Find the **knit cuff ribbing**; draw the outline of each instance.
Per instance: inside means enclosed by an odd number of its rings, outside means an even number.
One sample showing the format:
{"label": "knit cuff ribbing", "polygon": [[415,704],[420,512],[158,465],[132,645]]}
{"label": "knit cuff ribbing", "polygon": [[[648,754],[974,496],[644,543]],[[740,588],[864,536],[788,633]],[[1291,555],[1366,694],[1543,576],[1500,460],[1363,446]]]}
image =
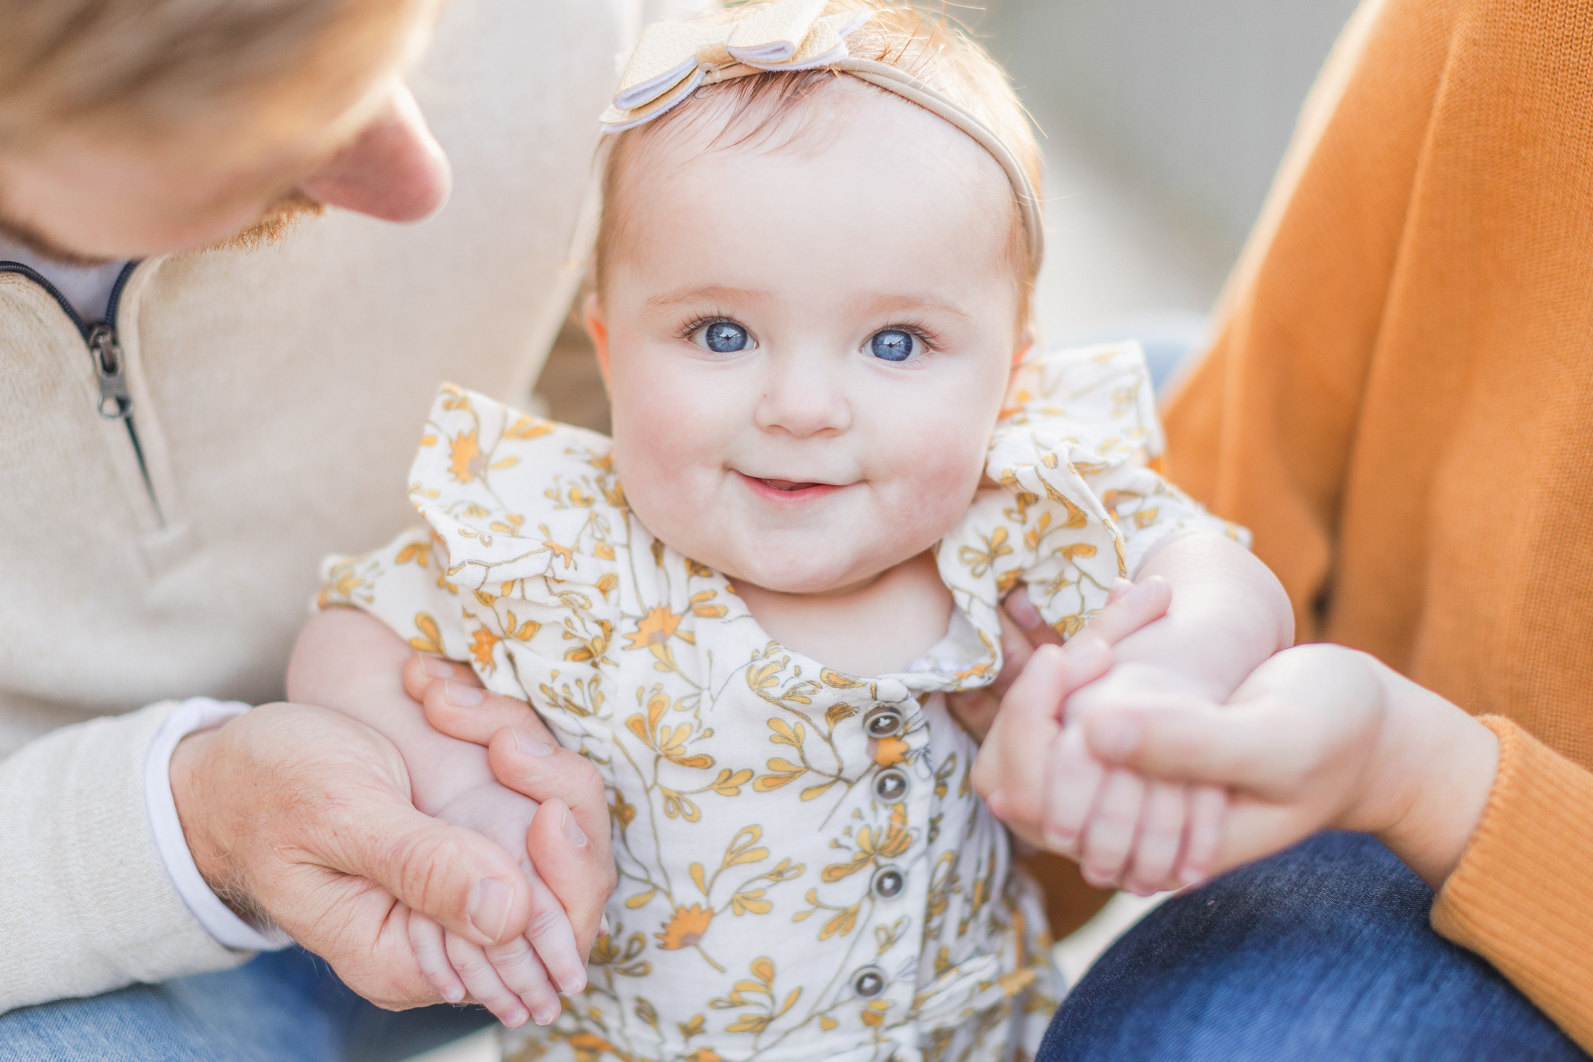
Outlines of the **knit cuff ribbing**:
{"label": "knit cuff ribbing", "polygon": [[1593,1047],[1593,775],[1555,753],[1507,718],[1486,715],[1478,720],[1495,733],[1501,743],[1498,770],[1488,803],[1465,853],[1438,896],[1431,913],[1432,928],[1445,937],[1485,957],[1584,1048]]}

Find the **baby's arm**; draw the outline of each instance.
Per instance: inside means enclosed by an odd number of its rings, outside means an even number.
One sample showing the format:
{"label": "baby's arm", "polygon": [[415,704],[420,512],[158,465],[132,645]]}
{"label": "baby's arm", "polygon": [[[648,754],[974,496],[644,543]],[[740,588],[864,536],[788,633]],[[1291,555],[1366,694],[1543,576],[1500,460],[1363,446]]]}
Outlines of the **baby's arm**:
{"label": "baby's arm", "polygon": [[1286,593],[1271,571],[1238,542],[1212,531],[1188,531],[1168,539],[1150,554],[1135,577],[1137,581],[1159,576],[1172,586],[1172,603],[1163,617],[1120,640],[1113,649],[1117,665],[1107,679],[1082,690],[1069,701],[1069,715],[1085,713],[1129,683],[1140,692],[1152,688],[1200,694],[1206,700],[1222,704],[1262,661],[1293,643],[1293,612]]}
{"label": "baby's arm", "polygon": [[[288,698],[346,713],[381,734],[395,745],[408,770],[415,806],[427,814],[479,831],[519,857],[523,868],[541,909],[557,904],[527,858],[525,838],[538,804],[498,783],[488,766],[486,748],[442,735],[428,724],[420,707],[404,690],[400,670],[413,652],[401,638],[373,616],[340,607],[317,613],[301,633],[288,669]],[[586,979],[571,927],[566,920],[534,919],[526,937],[485,950],[439,930],[434,924],[410,913],[411,938],[421,965],[445,998],[458,1002],[467,991],[508,1025],[521,1025],[528,1015],[545,1025],[559,1014],[559,1004],[548,975],[565,991],[580,991]]]}

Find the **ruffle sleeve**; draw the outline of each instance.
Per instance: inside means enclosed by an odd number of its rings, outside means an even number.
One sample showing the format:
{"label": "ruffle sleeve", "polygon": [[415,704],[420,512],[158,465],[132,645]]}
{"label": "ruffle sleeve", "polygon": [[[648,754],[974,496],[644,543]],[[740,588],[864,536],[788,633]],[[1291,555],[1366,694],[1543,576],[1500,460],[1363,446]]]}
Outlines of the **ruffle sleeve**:
{"label": "ruffle sleeve", "polygon": [[409,497],[426,524],[369,555],[331,557],[324,564],[320,607],[351,606],[366,610],[405,636],[416,649],[470,663],[492,690],[524,699],[545,682],[555,663],[565,682],[594,689],[587,674],[606,654],[619,618],[614,536],[628,521],[624,497],[612,470],[609,440],[598,434],[522,414],[484,396],[444,384],[433,405],[410,475]]}
{"label": "ruffle sleeve", "polygon": [[1210,514],[1159,474],[1159,461],[1164,443],[1151,384],[1138,343],[1129,342],[1054,352],[1035,357],[1019,368],[988,453],[987,476],[1000,487],[981,491],[966,518],[942,542],[938,556],[942,576],[981,631],[998,631],[994,611],[1001,596],[1021,580],[1045,620],[1066,638],[1078,632],[1102,606],[1116,578],[1133,575],[1156,545],[1185,529],[1209,529],[1248,544],[1248,532]]}

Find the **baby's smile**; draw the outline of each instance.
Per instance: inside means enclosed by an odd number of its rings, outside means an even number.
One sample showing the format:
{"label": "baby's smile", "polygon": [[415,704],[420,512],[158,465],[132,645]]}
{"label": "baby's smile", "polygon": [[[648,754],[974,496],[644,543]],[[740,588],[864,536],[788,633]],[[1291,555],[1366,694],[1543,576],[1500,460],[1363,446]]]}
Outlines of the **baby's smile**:
{"label": "baby's smile", "polygon": [[756,496],[778,504],[791,505],[807,503],[833,496],[857,484],[838,484],[754,476],[732,469],[733,474]]}

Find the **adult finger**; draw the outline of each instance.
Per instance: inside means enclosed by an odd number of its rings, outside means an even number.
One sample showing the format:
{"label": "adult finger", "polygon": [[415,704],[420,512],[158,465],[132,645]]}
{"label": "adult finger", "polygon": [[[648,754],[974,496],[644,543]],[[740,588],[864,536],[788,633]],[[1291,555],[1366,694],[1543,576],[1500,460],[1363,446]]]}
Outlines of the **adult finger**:
{"label": "adult finger", "polygon": [[1092,642],[1070,655],[1055,647],[1040,647],[1003,698],[1002,708],[975,761],[973,780],[976,790],[988,801],[1001,792],[1001,803],[1019,819],[1038,826],[1045,782],[1046,759],[1063,702],[1072,691],[1103,675],[1111,666],[1111,653],[1102,643]]}
{"label": "adult finger", "polygon": [[541,719],[526,702],[451,679],[434,679],[424,690],[420,698],[428,722],[439,731],[457,739],[487,745],[499,728],[510,727],[527,734],[543,744],[555,744],[553,737]]}
{"label": "adult finger", "polygon": [[1189,786],[1189,818],[1184,851],[1177,872],[1178,885],[1184,886],[1194,885],[1205,878],[1217,856],[1222,841],[1229,796],[1225,790],[1212,786]]}
{"label": "adult finger", "polygon": [[1138,830],[1129,859],[1123,887],[1136,895],[1145,896],[1163,890],[1171,879],[1183,844],[1188,808],[1188,796],[1185,786],[1159,782],[1148,784]]}
{"label": "adult finger", "polygon": [[1278,705],[1265,701],[1230,707],[1161,705],[1115,706],[1098,710],[1082,722],[1090,751],[1108,763],[1120,765],[1154,778],[1248,788],[1267,788],[1296,776],[1308,765],[1300,761],[1299,749],[1312,747],[1304,732],[1314,728],[1309,718],[1280,710]]}
{"label": "adult finger", "polygon": [[1053,745],[1047,764],[1042,815],[1042,832],[1045,848],[1058,854],[1075,858],[1080,850],[1080,840],[1106,776],[1105,768],[1088,750],[1079,727],[1069,727],[1063,730]]}
{"label": "adult finger", "polygon": [[1062,644],[1062,637],[1046,623],[1035,605],[1030,601],[1026,589],[1021,586],[1004,599],[1002,609],[1022,633],[1028,643],[1036,647],[1046,644]]}
{"label": "adult finger", "polygon": [[428,688],[437,680],[447,680],[470,686],[482,686],[481,680],[469,666],[432,655],[416,652],[407,658],[401,670],[402,679],[407,694],[417,702],[422,701]]}
{"label": "adult finger", "polygon": [[1116,886],[1122,881],[1135,839],[1146,792],[1145,781],[1129,770],[1109,770],[1085,828],[1081,842],[1081,872],[1086,881],[1098,888]]}
{"label": "adult finger", "polygon": [[527,852],[540,876],[557,897],[574,931],[580,955],[587,955],[600,930],[605,902],[618,881],[611,851],[609,817],[602,780],[594,767],[579,754],[540,742],[507,726],[493,735],[489,745],[489,765],[501,783],[541,803],[527,836]]}
{"label": "adult finger", "polygon": [[524,931],[529,914],[530,894],[516,860],[495,843],[477,832],[432,818],[391,794],[373,793],[366,799],[346,799],[336,806],[336,817],[324,817],[327,862],[335,868],[377,882],[404,904],[481,946],[511,939]]}
{"label": "adult finger", "polygon": [[1159,576],[1154,576],[1121,590],[1123,580],[1114,586],[1115,598],[1109,597],[1107,605],[1093,617],[1085,630],[1092,636],[1112,645],[1161,618],[1167,613],[1172,601],[1172,589],[1167,580]]}

